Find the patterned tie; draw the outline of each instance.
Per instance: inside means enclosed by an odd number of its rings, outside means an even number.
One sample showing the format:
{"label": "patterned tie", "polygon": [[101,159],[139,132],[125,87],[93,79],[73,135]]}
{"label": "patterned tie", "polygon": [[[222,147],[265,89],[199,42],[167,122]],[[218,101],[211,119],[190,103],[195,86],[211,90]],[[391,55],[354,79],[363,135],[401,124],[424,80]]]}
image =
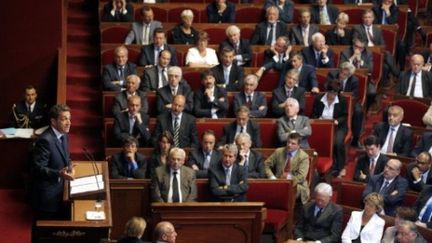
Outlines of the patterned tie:
{"label": "patterned tie", "polygon": [[375,163],[375,159],[373,158],[372,157],[370,161],[369,174],[370,176],[374,175],[375,167],[376,167]]}
{"label": "patterned tie", "polygon": [[273,36],[274,28],[273,24],[269,24],[270,30],[267,37],[265,44],[267,45],[271,45],[273,40]]}
{"label": "patterned tie", "polygon": [[318,212],[317,212],[315,217],[318,218],[319,218],[321,214],[323,209],[321,208],[319,208]]}
{"label": "patterned tie", "polygon": [[414,93],[416,85],[417,79],[417,74],[415,73],[412,74],[414,75],[410,89],[409,97],[410,95],[410,97],[414,97]]}
{"label": "patterned tie", "polygon": [[393,134],[395,129],[392,126],[390,129],[390,133],[389,137],[388,142],[386,153],[393,153],[393,146],[394,140],[394,136]]}
{"label": "patterned tie", "polygon": [[290,168],[291,164],[290,163],[292,155],[291,152],[288,152],[286,161],[284,169],[284,174],[288,173],[290,172]]}
{"label": "patterned tie", "polygon": [[180,146],[179,139],[179,132],[180,128],[179,123],[179,117],[176,116],[175,118],[174,125],[174,143],[176,147],[179,147]]}
{"label": "patterned tie", "polygon": [[292,93],[291,89],[290,91],[289,89],[286,93],[287,98],[291,97]]}
{"label": "patterned tie", "polygon": [[172,201],[174,202],[178,202],[180,201],[179,198],[178,181],[177,176],[177,172],[173,172],[172,190]]}
{"label": "patterned tie", "polygon": [[247,98],[247,107],[250,109],[252,105],[252,99],[251,95],[248,95]]}
{"label": "patterned tie", "polygon": [[367,29],[366,33],[370,41],[370,43],[371,41],[373,45],[374,41],[372,31],[371,29],[373,28],[369,26],[370,27],[366,27]]}
{"label": "patterned tie", "polygon": [[386,190],[387,186],[388,188],[389,183],[386,179],[385,181],[379,192],[379,194],[383,195]]}

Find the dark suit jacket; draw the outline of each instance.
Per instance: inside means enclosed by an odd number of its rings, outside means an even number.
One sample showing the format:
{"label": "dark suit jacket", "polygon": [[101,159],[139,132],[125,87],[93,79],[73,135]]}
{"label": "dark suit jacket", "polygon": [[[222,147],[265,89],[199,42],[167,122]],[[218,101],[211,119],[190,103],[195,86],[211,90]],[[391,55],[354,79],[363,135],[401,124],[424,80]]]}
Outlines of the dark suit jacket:
{"label": "dark suit jacket", "polygon": [[[155,171],[151,179],[151,186],[152,202],[168,202],[168,195],[170,187],[170,168],[167,166],[159,166]],[[192,202],[197,200],[197,195],[196,178],[195,173],[192,169],[185,166],[180,166],[180,188],[182,196],[182,202]]]}
{"label": "dark suit jacket", "polygon": [[306,240],[313,240],[311,241],[319,240],[323,243],[328,243],[337,242],[340,240],[342,229],[342,219],[343,213],[342,208],[338,205],[331,202],[325,207],[317,219],[314,214],[315,208],[315,202],[312,201],[304,205],[301,211],[301,215],[300,215],[295,227],[294,235],[294,239],[301,238],[305,241]]}
{"label": "dark suit jacket", "polygon": [[219,46],[219,53],[223,53],[221,52],[224,47],[229,47],[235,50],[235,55],[241,55],[243,60],[245,63],[243,66],[250,66],[253,55],[251,47],[248,39],[240,39],[239,47],[237,51],[235,47],[228,39],[225,39]]}
{"label": "dark suit jacket", "polygon": [[[157,90],[156,95],[156,102],[157,110],[158,114],[162,114],[163,112],[167,112],[172,111],[164,106],[172,103],[173,97],[169,84]],[[178,91],[177,89],[177,94],[181,94],[185,96],[186,100],[185,108],[185,112],[192,113],[193,109],[193,93],[190,87],[186,81],[182,80],[179,84]]]}
{"label": "dark suit jacket", "polygon": [[[248,178],[264,178],[266,177],[265,172],[264,160],[262,155],[260,152],[250,149],[247,166],[243,166],[244,170],[247,175]],[[239,163],[241,159],[239,153],[237,156],[237,161],[235,162]]]}
{"label": "dark suit jacket", "polygon": [[112,1],[108,1],[104,6],[102,15],[101,19],[102,21],[111,22],[132,22],[134,19],[134,10],[133,6],[129,3],[126,3],[126,7],[127,13],[125,14],[122,13],[118,15],[115,14],[113,17],[111,14],[111,10],[113,9],[112,5],[113,5]]}
{"label": "dark suit jacket", "polygon": [[[251,39],[251,44],[254,45],[264,45],[266,44],[267,36],[267,25],[268,25],[267,21],[265,21],[258,24],[257,25]],[[276,31],[275,35],[276,39],[280,36],[288,36],[288,34],[287,29],[285,24],[281,22],[277,22],[276,25],[275,31]]]}
{"label": "dark suit jacket", "polygon": [[[300,72],[298,82],[298,86],[302,87],[306,90],[304,91],[310,92],[312,88],[318,87],[318,82],[316,74],[316,69],[314,66],[307,64],[302,64]],[[291,69],[292,69],[292,65],[286,65],[284,69],[282,71],[280,77],[278,86],[282,86],[284,84],[285,80],[285,76],[287,72]]]}
{"label": "dark suit jacket", "polygon": [[[300,24],[296,25],[291,29],[290,37],[291,43],[293,45],[304,45],[304,41],[303,36],[302,29]],[[309,44],[312,42],[311,37],[314,34],[320,31],[318,26],[314,24],[310,24],[309,28],[308,37],[308,42]]]}
{"label": "dark suit jacket", "polygon": [[[158,87],[159,78],[159,74],[158,67],[156,66],[151,66],[153,67],[145,68],[141,83],[140,84],[140,90],[147,91],[157,91]],[[169,83],[167,81],[167,83],[165,85]]]}
{"label": "dark suit jacket", "polygon": [[[329,17],[331,24],[335,24],[336,19],[339,13],[339,10],[334,6],[330,4],[325,5],[327,9],[327,13]],[[310,10],[311,12],[311,23],[320,24],[320,7],[317,5],[313,5]]]}
{"label": "dark suit jacket", "polygon": [[[254,91],[252,99],[252,103],[250,109],[250,117],[253,118],[261,118],[266,116],[267,112],[267,102],[265,96],[262,92],[256,91]],[[242,90],[234,96],[233,107],[234,112],[236,113],[239,108],[243,105],[247,105],[247,99],[245,94]],[[261,106],[265,106],[265,110],[261,110],[257,109]]]}
{"label": "dark suit jacket", "polygon": [[[339,101],[340,102],[334,105],[333,119],[334,119],[338,121],[337,129],[344,130],[346,131],[347,127],[347,115],[348,117],[347,108],[347,103],[346,98],[341,95],[338,95]],[[321,99],[324,95],[325,94],[321,94],[316,96],[314,100],[313,107],[312,118],[319,119],[322,115],[322,113],[324,109],[324,105],[321,101]]]}
{"label": "dark suit jacket", "polygon": [[293,1],[289,0],[286,0],[282,8],[279,7],[280,1],[276,0],[266,0],[264,4],[264,9],[266,9],[271,6],[274,6],[278,8],[279,12],[279,20],[284,23],[291,23],[293,22],[294,10],[294,5]]}
{"label": "dark suit jacket", "polygon": [[230,185],[229,185],[227,190],[221,189],[218,187],[226,185],[226,179],[224,167],[222,166],[222,162],[218,162],[218,164],[211,168],[208,173],[209,179],[209,183],[210,191],[213,196],[213,201],[238,201],[236,202],[246,201],[246,195],[248,188],[247,173],[245,173],[244,168],[240,166],[235,163],[232,165]]}
{"label": "dark suit jacket", "polygon": [[264,51],[264,63],[263,67],[267,70],[273,69],[277,71],[281,71],[284,67],[284,66],[289,65],[290,61],[285,54],[286,53],[283,53],[281,62],[276,62],[273,58],[275,55],[273,51],[269,48]]}
{"label": "dark suit jacket", "polygon": [[[412,130],[402,125],[401,124],[394,139],[393,148],[393,152],[397,154],[398,155],[409,157],[410,153],[412,136]],[[373,134],[379,138],[381,147],[384,145],[389,129],[389,124],[386,122],[380,122],[374,129]]]}
{"label": "dark suit jacket", "polygon": [[[423,95],[424,98],[431,98],[432,96],[432,76],[431,72],[422,71],[421,79],[422,83],[422,87]],[[405,71],[401,73],[397,87],[397,93],[402,95],[406,95],[409,88],[410,80],[410,76],[412,73],[411,69],[410,71]],[[417,82],[419,81],[417,77]]]}
{"label": "dark suit jacket", "polygon": [[[385,214],[391,216],[395,216],[395,210],[397,207],[402,205],[406,192],[408,188],[408,183],[406,179],[398,175],[387,187],[382,194],[384,198],[384,206]],[[363,199],[369,194],[373,192],[379,192],[384,182],[384,177],[382,174],[378,174],[371,177],[368,182],[366,187],[362,194]],[[395,191],[398,193],[393,194]]]}
{"label": "dark suit jacket", "polygon": [[32,112],[29,113],[27,109],[27,105],[25,101],[26,100],[23,100],[16,103],[15,102],[15,107],[13,108],[17,117],[14,117],[14,114],[10,115],[12,116],[12,126],[16,128],[26,128],[24,122],[20,122],[15,118],[21,119],[25,117],[29,119],[28,127],[31,128],[37,129],[44,126],[48,125],[48,112],[47,105],[39,101],[36,101],[35,105]]}
{"label": "dark suit jacket", "polygon": [[70,164],[70,159],[68,145],[68,137],[66,134],[65,146],[68,150],[64,150],[60,141],[56,136],[52,128],[50,127],[37,139],[34,145],[33,151],[31,168],[32,176],[32,197],[31,195],[33,209],[42,212],[58,212],[61,208],[63,201],[63,197],[64,179],[58,175],[61,170]]}
{"label": "dark suit jacket", "polygon": [[[190,167],[195,164],[199,169],[196,173],[196,177],[199,178],[208,178],[208,169],[204,169],[205,156],[203,151],[202,148],[198,148],[200,149],[192,149],[192,150],[189,156],[188,166],[190,166]],[[213,150],[211,154],[210,162],[209,167],[210,168],[214,166],[218,163],[221,158],[221,153],[217,150]]]}
{"label": "dark suit jacket", "polygon": [[[141,48],[141,52],[139,58],[139,65],[142,66],[152,65],[156,65],[155,60],[154,51],[155,53],[155,46],[152,42],[152,44],[146,45]],[[171,54],[170,66],[177,66],[177,58],[176,49],[164,43],[163,50],[168,50],[172,53]]]}
{"label": "dark suit jacket", "polygon": [[411,153],[411,157],[415,157],[422,152],[427,151],[431,148],[432,144],[432,132],[425,132],[421,138],[417,143],[414,149]]}
{"label": "dark suit jacket", "polygon": [[219,118],[223,118],[227,116],[228,106],[228,100],[226,92],[224,88],[220,88],[216,86],[214,88],[214,100],[210,101],[208,97],[204,94],[205,88],[203,87],[199,90],[194,92],[194,113],[196,117],[202,117],[211,118],[211,108],[217,108],[218,110],[216,113]]}
{"label": "dark suit jacket", "polygon": [[[122,86],[117,85],[119,84],[113,84],[112,81],[118,81],[122,78],[119,77],[118,71],[117,64],[113,63],[111,64],[105,65],[103,69],[102,79],[103,83],[103,89],[109,91],[121,91]],[[130,75],[133,74],[137,74],[136,69],[136,65],[132,63],[129,62],[125,65],[124,70],[124,82],[126,82],[126,78]]]}
{"label": "dark suit jacket", "polygon": [[331,28],[333,29],[329,29],[325,34],[325,36],[326,44],[331,45],[352,45],[352,30],[349,28],[345,28],[344,31],[345,31],[345,35],[342,37],[335,33],[336,28]]}
{"label": "dark suit jacket", "polygon": [[[369,73],[373,71],[373,63],[372,52],[366,47],[361,54],[361,58],[363,61],[363,65],[360,66],[360,68],[364,68],[368,69]],[[340,60],[339,62],[341,63],[349,61],[350,57],[353,55],[354,51],[352,46],[351,46],[341,52],[340,56]]]}
{"label": "dark suit jacket", "polygon": [[[115,179],[119,179],[131,177],[132,176],[129,176],[128,166],[129,162],[126,158],[126,157],[125,153],[121,152],[116,154],[112,156],[110,163],[110,172],[111,178]],[[144,179],[149,172],[148,168],[148,164],[146,159],[143,154],[137,153],[135,155],[135,160],[137,164],[138,168],[137,169],[133,171],[132,178],[140,179]]]}
{"label": "dark suit jacket", "polygon": [[234,23],[235,21],[235,4],[231,2],[227,1],[226,4],[226,8],[222,15],[219,15],[217,5],[215,0],[207,5],[207,12],[208,22],[211,23]]}
{"label": "dark suit jacket", "polygon": [[[128,108],[128,103],[127,92],[123,91],[117,95],[114,100],[114,105],[113,103],[112,111],[114,115],[118,113],[120,113],[127,110]],[[146,93],[142,91],[138,90],[137,90],[135,94],[141,98],[141,111],[145,113],[148,113],[148,103]]]}
{"label": "dark suit jacket", "polygon": [[327,54],[328,59],[329,57],[329,61],[327,63],[323,63],[322,59],[321,58],[317,64],[315,53],[312,44],[311,46],[303,48],[301,51],[301,53],[304,59],[304,63],[307,64],[311,65],[317,68],[331,68],[335,67],[334,64],[334,52],[329,47]]}
{"label": "dark suit jacket", "polygon": [[[279,107],[279,105],[285,102],[288,97],[285,90],[285,86],[283,86],[275,89],[272,93],[272,112],[274,117],[280,117],[284,115],[285,113],[285,108],[283,107]],[[304,88],[299,86],[300,87],[294,87],[290,97],[294,98],[299,102],[300,112],[302,114],[305,107],[305,90]]]}
{"label": "dark suit jacket", "polygon": [[[358,89],[359,82],[358,78],[354,75],[353,75],[347,79],[345,86],[343,90],[345,92],[352,92],[353,97],[356,99],[358,99],[359,95],[359,87]],[[328,72],[327,80],[330,80],[339,79],[339,70],[335,70]]]}
{"label": "dark suit jacket", "polygon": [[233,63],[230,72],[229,77],[229,81],[228,85],[225,85],[225,81],[224,74],[223,64],[220,64],[216,66],[211,69],[213,71],[216,81],[217,86],[225,87],[226,91],[240,91],[243,86],[243,81],[244,71],[242,67],[237,65],[238,64]]}
{"label": "dark suit jacket", "polygon": [[[386,21],[388,25],[396,24],[398,23],[399,9],[397,5],[392,4],[390,7],[390,16],[386,17]],[[372,7],[372,11],[373,11],[375,16],[374,23],[375,24],[382,24],[383,12],[383,11],[381,8],[381,4],[379,5],[375,5]]]}
{"label": "dark suit jacket", "polygon": [[[180,123],[179,136],[180,148],[191,147],[198,147],[198,138],[196,126],[195,117],[187,113],[183,112]],[[167,131],[171,132],[171,134],[174,134],[172,112],[167,112],[162,114],[157,117],[158,122],[156,128],[155,133],[153,137],[153,145],[157,147],[157,140],[162,132]]]}
{"label": "dark suit jacket", "polygon": [[[368,41],[366,30],[366,29],[363,24],[362,26],[361,24],[359,25],[355,25],[353,28],[353,39],[357,38],[367,43]],[[383,37],[382,30],[378,27],[376,25],[372,25],[372,29],[373,41],[374,45],[385,45],[384,39]]]}
{"label": "dark suit jacket", "polygon": [[140,113],[142,118],[142,122],[140,125],[136,120],[131,135],[129,132],[130,128],[129,119],[129,112],[123,112],[115,114],[114,119],[114,136],[117,145],[121,146],[126,139],[131,136],[137,138],[139,142],[141,147],[146,146],[150,140],[150,134],[148,126],[149,124],[149,116],[145,113],[141,111]]}
{"label": "dark suit jacket", "polygon": [[[417,214],[420,215],[421,210],[422,210],[432,195],[432,185],[426,185],[421,192],[413,206],[416,210]],[[432,228],[432,221],[428,222],[427,223],[427,228]]]}
{"label": "dark suit jacket", "polygon": [[431,185],[432,183],[432,171],[430,170],[428,174],[428,176],[425,184],[422,179],[420,182],[416,183],[414,183],[415,180],[411,172],[414,167],[417,167],[415,160],[414,162],[410,163],[407,167],[406,175],[405,176],[408,181],[410,189],[419,192],[421,192],[425,185]]}
{"label": "dark suit jacket", "polygon": [[181,29],[182,24],[180,24],[176,26],[171,30],[172,40],[172,44],[194,45],[197,43],[199,32],[198,30],[192,27],[191,28],[191,33],[189,34],[183,32],[182,27]]}
{"label": "dark suit jacket", "polygon": [[[258,148],[262,146],[262,144],[260,136],[260,129],[259,124],[251,120],[249,120],[247,124],[247,130],[246,132],[251,136],[252,142],[252,147],[254,148]],[[234,121],[233,122],[228,124],[224,126],[224,133],[220,140],[220,141],[217,146],[221,146],[227,144],[234,143],[234,139],[236,134],[237,123],[238,122]]]}
{"label": "dark suit jacket", "polygon": [[[369,182],[368,181],[370,177],[369,171],[370,165],[370,159],[366,153],[361,154],[357,159],[357,163],[355,168],[354,177],[354,181],[367,182]],[[376,175],[382,173],[386,164],[388,160],[388,157],[383,154],[380,154],[377,161],[375,166],[374,175]],[[360,171],[367,176],[366,177],[365,179],[361,179],[360,176]]]}

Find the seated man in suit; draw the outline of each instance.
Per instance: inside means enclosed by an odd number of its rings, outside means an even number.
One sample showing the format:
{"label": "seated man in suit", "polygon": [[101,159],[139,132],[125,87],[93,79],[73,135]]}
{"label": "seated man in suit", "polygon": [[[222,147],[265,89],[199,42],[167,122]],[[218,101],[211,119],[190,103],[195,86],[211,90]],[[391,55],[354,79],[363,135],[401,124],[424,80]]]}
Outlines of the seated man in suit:
{"label": "seated man in suit", "polygon": [[324,35],[319,32],[312,35],[312,43],[309,47],[304,47],[301,51],[305,63],[313,66],[317,68],[334,68],[334,52],[326,44]]}
{"label": "seated man in suit", "polygon": [[285,115],[277,120],[278,127],[277,129],[278,141],[281,146],[283,146],[286,144],[291,133],[298,133],[302,138],[300,142],[300,147],[305,148],[309,148],[308,137],[312,134],[312,130],[310,125],[309,118],[305,116],[299,115],[299,105],[298,101],[294,98],[289,97],[284,103]]}
{"label": "seated man in suit", "polygon": [[293,132],[287,136],[286,146],[278,148],[265,160],[265,172],[268,179],[291,179],[297,187],[297,193],[296,197],[304,204],[308,202],[310,193],[309,188],[309,182],[307,181],[307,177],[309,169],[309,155],[300,148],[300,142],[303,138],[299,133]]}
{"label": "seated man in suit", "polygon": [[238,133],[235,138],[235,143],[239,149],[239,153],[237,157],[237,163],[244,168],[248,178],[265,178],[265,174],[263,158],[262,154],[260,152],[251,149],[252,142],[251,137],[248,133]]}
{"label": "seated man in suit", "polygon": [[247,106],[250,111],[250,117],[255,118],[262,118],[266,116],[267,112],[267,102],[264,93],[257,91],[255,91],[258,85],[258,77],[253,74],[248,74],[244,79],[244,86],[242,91],[238,93],[234,96],[233,107],[234,112],[236,113],[240,106]]}
{"label": "seated man in suit", "polygon": [[335,24],[339,11],[336,7],[330,4],[327,4],[328,0],[316,0],[317,4],[311,6],[311,22],[316,24],[327,25]]}
{"label": "seated man in suit", "polygon": [[303,113],[305,106],[305,88],[298,86],[296,86],[298,81],[299,73],[296,69],[292,69],[286,73],[285,78],[285,85],[277,88],[272,92],[272,110],[273,116],[279,118],[285,114],[286,100],[290,98],[296,99],[298,106],[299,110],[298,112]]}
{"label": "seated man in suit", "polygon": [[192,149],[189,160],[188,164],[196,173],[196,178],[208,178],[208,170],[219,162],[221,156],[219,151],[215,149],[216,141],[215,133],[211,130],[205,130],[201,137],[201,147]]}
{"label": "seated man in suit", "polygon": [[336,20],[336,26],[326,31],[325,36],[326,40],[329,45],[352,45],[352,31],[350,27],[348,27],[349,21],[349,15],[344,12],[340,12]]}
{"label": "seated man in suit", "polygon": [[290,65],[285,65],[281,73],[279,81],[280,87],[285,81],[286,73],[292,69],[297,70],[298,74],[299,72],[298,82],[297,82],[299,87],[304,87],[305,91],[315,93],[319,93],[320,91],[318,87],[318,82],[316,74],[316,68],[313,66],[308,64],[304,64],[304,57],[299,53],[297,53],[292,56]]}
{"label": "seated man in suit", "polygon": [[132,74],[127,77],[126,86],[125,84],[126,89],[120,93],[116,95],[112,109],[112,113],[115,115],[119,113],[127,111],[128,107],[128,98],[132,96],[136,96],[140,97],[141,101],[141,111],[145,113],[148,113],[148,105],[147,96],[145,92],[138,89],[141,81],[138,75]]}
{"label": "seated man in suit", "polygon": [[220,140],[218,145],[220,149],[222,145],[234,143],[235,136],[240,133],[247,133],[251,136],[252,142],[252,148],[258,148],[262,146],[259,123],[258,124],[250,119],[250,112],[249,108],[245,106],[241,106],[236,113],[236,120],[224,126],[223,135]]}
{"label": "seated man in suit", "polygon": [[211,23],[234,23],[235,21],[235,4],[229,1],[225,0],[214,0],[214,1],[208,4],[206,10],[207,8],[207,12],[208,22]]}
{"label": "seated man in suit", "polygon": [[128,62],[128,50],[124,45],[117,47],[114,51],[114,62],[110,64],[105,65],[103,69],[102,79],[103,83],[103,89],[107,91],[120,91],[126,89],[124,88],[125,82],[127,77],[132,74],[136,74],[136,65],[132,63]]}
{"label": "seated man in suit", "polygon": [[197,197],[196,177],[194,171],[190,168],[184,165],[186,157],[186,152],[180,148],[175,147],[170,150],[167,165],[162,165],[156,168],[151,180],[151,194],[152,202],[180,202],[178,203],[196,201]]}
{"label": "seated man in suit", "polygon": [[294,2],[290,0],[266,0],[264,4],[264,9],[266,9],[271,6],[274,6],[278,8],[279,12],[279,17],[280,21],[286,24],[292,23],[293,22],[294,10]]}
{"label": "seated man in suit", "polygon": [[175,243],[177,235],[177,232],[176,232],[174,227],[173,224],[167,221],[160,221],[156,226],[154,230],[154,242],[173,243]]}
{"label": "seated man in suit", "polygon": [[133,21],[134,15],[134,9],[132,5],[131,4],[126,2],[126,0],[112,0],[107,2],[104,6],[102,15],[101,19],[102,21],[111,22],[129,22]]}
{"label": "seated man in suit", "polygon": [[361,39],[357,38],[353,39],[353,45],[342,51],[340,55],[340,63],[347,62],[353,64],[355,68],[363,68],[368,69],[369,73],[371,73],[373,69],[373,65],[372,52],[368,49],[366,41],[361,40]]}
{"label": "seated man in suit", "polygon": [[428,153],[432,154],[432,132],[425,132],[421,138],[421,139],[418,140],[414,149],[415,150],[412,150],[410,158],[411,157],[415,157],[422,152],[430,152]]}
{"label": "seated man in suit", "polygon": [[233,48],[226,46],[221,50],[220,55],[221,62],[216,66],[211,69],[215,77],[217,86],[223,88],[224,88],[228,91],[240,91],[243,86],[244,71],[242,67],[238,65],[234,62],[235,58],[235,53]]}
{"label": "seated man in suit", "polygon": [[211,70],[204,70],[201,74],[202,85],[200,89],[194,92],[194,113],[196,117],[212,118],[214,119],[223,118],[227,116],[228,106],[228,101],[226,92],[224,88],[219,87],[215,85],[215,76]]}
{"label": "seated man in suit", "polygon": [[192,114],[193,108],[193,93],[187,81],[182,79],[182,69],[177,66],[171,66],[168,70],[168,84],[157,90],[156,95],[156,106],[158,114],[161,114],[165,112],[169,112],[171,110],[173,97],[177,95],[182,95],[186,98],[186,102],[185,111]]}
{"label": "seated man in suit", "polygon": [[116,144],[121,145],[131,136],[135,137],[139,142],[141,146],[146,146],[150,140],[150,134],[148,126],[149,124],[149,117],[141,108],[141,98],[138,96],[130,96],[128,99],[128,105],[127,110],[115,114],[114,119],[114,136]]}
{"label": "seated man in suit", "polygon": [[389,107],[388,112],[388,121],[377,124],[374,129],[373,134],[379,138],[381,147],[381,152],[388,154],[394,154],[408,157],[410,154],[412,135],[412,130],[402,124],[401,124],[404,115],[404,111],[402,107],[395,105]]}
{"label": "seated man in suit", "polygon": [[412,242],[417,243],[424,243],[428,242],[419,232],[417,229],[417,225],[421,227],[426,227],[422,225],[424,224],[415,224],[413,222],[409,221],[405,220],[407,221],[402,221],[399,225],[397,229],[396,237],[398,243],[408,243]]}
{"label": "seated man in suit", "polygon": [[12,108],[12,115],[13,117],[12,122],[12,126],[16,128],[30,128],[37,129],[44,126],[48,125],[48,117],[47,105],[37,100],[37,90],[32,86],[30,85],[25,88],[25,95],[24,99],[14,104]]}
{"label": "seated man in suit", "polygon": [[357,159],[357,163],[355,168],[353,181],[368,182],[371,176],[379,174],[383,171],[386,164],[388,160],[387,156],[386,156],[380,152],[380,142],[378,138],[373,135],[369,135],[364,141],[365,153],[361,154]]}
{"label": "seated man in suit", "polygon": [[190,147],[197,147],[198,143],[198,139],[196,125],[195,117],[187,113],[183,112],[185,107],[186,98],[182,95],[176,95],[173,99],[172,105],[169,112],[163,113],[157,117],[158,122],[156,128],[155,133],[153,137],[153,145],[156,146],[157,144],[157,140],[164,131],[170,131],[173,135],[174,141],[174,145],[181,148]]}
{"label": "seated man in suit", "polygon": [[222,157],[221,161],[217,163],[214,167],[210,168],[209,173],[209,187],[214,201],[231,202],[239,202],[246,201],[246,194],[249,188],[247,175],[243,167],[235,163],[237,158],[238,150],[236,144],[226,144],[222,149]]}
{"label": "seated man in suit", "polygon": [[431,217],[432,212],[430,209],[432,206],[432,185],[425,185],[413,206],[415,209],[418,215],[418,220],[416,221],[416,225],[430,229],[432,228],[432,222]]}
{"label": "seated man in suit", "polygon": [[132,22],[131,29],[127,36],[125,40],[126,45],[132,44],[147,45],[153,42],[153,33],[156,28],[162,28],[161,22],[154,20],[154,14],[152,8],[148,6],[144,6],[140,9],[140,13],[142,20],[141,22]]}
{"label": "seated man in suit", "polygon": [[176,49],[166,44],[166,37],[164,29],[160,28],[155,28],[153,35],[153,43],[146,45],[141,48],[141,52],[139,58],[139,65],[148,67],[156,65],[158,62],[159,57],[159,53],[163,50],[168,50],[171,52],[171,56],[170,65],[175,67],[177,64],[177,58]]}
{"label": "seated man in suit", "polygon": [[247,67],[251,65],[252,56],[253,56],[252,50],[248,39],[241,38],[241,32],[240,28],[235,25],[230,25],[226,30],[226,34],[227,38],[219,45],[219,53],[223,54],[223,48],[229,47],[235,51],[234,56],[235,63],[239,66],[245,66]]}
{"label": "seated man in suit", "polygon": [[422,55],[418,54],[413,54],[410,59],[410,65],[411,69],[402,73],[400,76],[400,79],[397,86],[397,94],[404,95],[412,97],[427,98],[432,98],[432,72],[422,71],[424,64],[424,59]]}
{"label": "seated man in suit", "polygon": [[294,231],[294,240],[289,240],[288,243],[303,242],[307,241],[316,242],[337,242],[340,240],[342,231],[342,225],[343,211],[341,207],[331,201],[333,190],[330,184],[324,183],[320,183],[314,188],[315,200],[307,203],[303,206]]}
{"label": "seated man in suit", "polygon": [[416,158],[416,160],[407,166],[407,170],[406,177],[408,181],[410,189],[415,191],[420,192],[426,184],[432,184],[432,174],[430,169],[431,167],[431,155],[427,152],[421,152]]}
{"label": "seated man in suit", "polygon": [[149,173],[149,167],[146,158],[142,154],[137,152],[137,148],[139,144],[138,140],[134,137],[129,137],[124,140],[122,152],[113,155],[110,160],[110,177],[114,179],[133,178],[140,179],[144,179]]}
{"label": "seated man in suit", "polygon": [[271,6],[266,9],[266,21],[260,23],[256,26],[255,30],[251,39],[251,45],[273,45],[276,41],[279,36],[287,36],[288,32],[287,31],[286,24],[279,22],[279,12],[278,8],[274,6]]}
{"label": "seated man in suit", "polygon": [[362,194],[363,200],[369,193],[376,192],[380,194],[384,197],[384,208],[385,214],[390,216],[394,216],[396,208],[402,205],[406,192],[408,189],[408,183],[406,179],[400,176],[400,172],[402,164],[399,160],[395,159],[390,159],[385,166],[382,173],[371,176]]}
{"label": "seated man in suit", "polygon": [[300,45],[309,46],[311,42],[311,38],[313,34],[319,32],[319,26],[315,25],[316,24],[311,24],[311,13],[309,9],[303,9],[302,11],[301,9],[299,24],[292,27],[290,35],[291,43],[294,45]]}
{"label": "seated man in suit", "polygon": [[379,2],[381,3],[376,3],[373,5],[372,10],[373,11],[376,18],[375,17],[374,23],[377,24],[387,25],[398,24],[399,8],[398,6],[394,4],[394,0],[383,0]]}
{"label": "seated man in suit", "polygon": [[167,72],[169,68],[169,64],[171,60],[171,52],[168,50],[164,50],[159,53],[159,59],[157,65],[145,68],[143,78],[142,76],[143,81],[140,86],[140,90],[147,91],[156,91],[164,86],[168,84],[168,76]]}
{"label": "seated man in suit", "polygon": [[285,65],[289,64],[291,49],[292,51],[292,46],[287,36],[281,36],[277,38],[277,39],[274,45],[273,45],[264,52],[264,64],[255,74],[260,78],[264,71],[268,70],[273,69],[280,72],[284,67]]}

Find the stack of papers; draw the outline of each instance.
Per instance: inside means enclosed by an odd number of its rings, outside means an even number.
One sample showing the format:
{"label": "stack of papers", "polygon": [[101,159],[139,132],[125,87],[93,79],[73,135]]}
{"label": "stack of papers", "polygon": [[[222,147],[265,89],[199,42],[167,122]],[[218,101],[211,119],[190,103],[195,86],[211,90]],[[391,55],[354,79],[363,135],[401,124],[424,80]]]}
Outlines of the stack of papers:
{"label": "stack of papers", "polygon": [[[104,188],[103,176],[100,174],[96,176],[93,175],[74,179],[73,181],[70,181],[70,195],[71,195],[88,192],[103,190]],[[97,182],[96,180],[97,177]]]}
{"label": "stack of papers", "polygon": [[10,127],[12,128],[8,128],[0,129],[0,133],[6,137],[7,138],[31,138],[34,133],[34,129],[30,128],[16,128]]}

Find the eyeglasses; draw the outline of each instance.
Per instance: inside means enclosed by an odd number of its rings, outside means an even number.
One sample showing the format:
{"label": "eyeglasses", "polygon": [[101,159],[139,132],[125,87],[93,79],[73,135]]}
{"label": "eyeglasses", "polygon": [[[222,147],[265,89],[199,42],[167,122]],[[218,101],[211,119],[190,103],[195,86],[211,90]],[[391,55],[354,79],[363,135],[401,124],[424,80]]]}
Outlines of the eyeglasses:
{"label": "eyeglasses", "polygon": [[430,163],[427,161],[426,162],[418,160],[419,159],[416,159],[416,163],[422,165],[426,165]]}

